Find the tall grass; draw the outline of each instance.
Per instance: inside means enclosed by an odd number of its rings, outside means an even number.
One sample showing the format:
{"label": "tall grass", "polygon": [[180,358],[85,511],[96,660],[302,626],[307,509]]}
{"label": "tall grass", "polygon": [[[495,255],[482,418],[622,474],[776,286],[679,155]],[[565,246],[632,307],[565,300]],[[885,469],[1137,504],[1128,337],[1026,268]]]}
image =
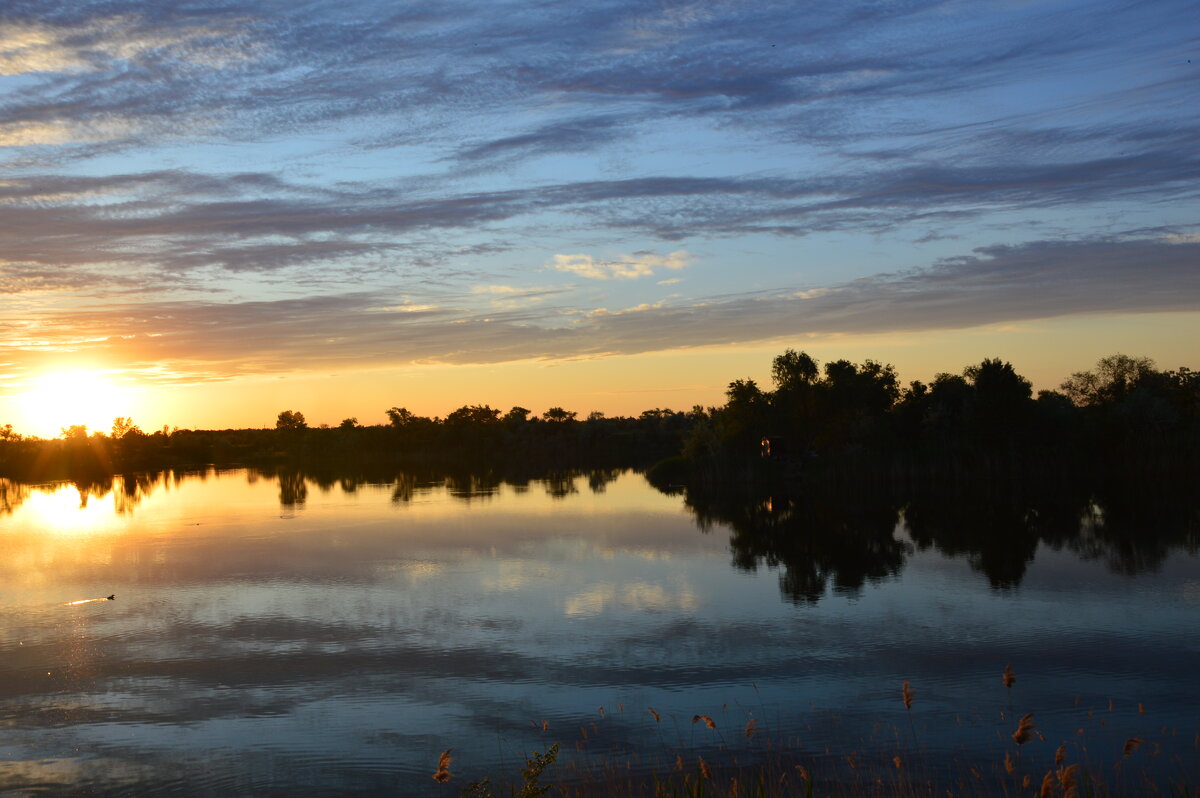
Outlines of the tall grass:
{"label": "tall grass", "polygon": [[[552,744],[529,753],[519,776],[473,782],[460,789],[447,784],[444,794],[475,798],[554,796],[565,798],[612,798],[631,796],[654,798],[730,798],[841,797],[952,798],[972,796],[1035,796],[1039,798],[1125,798],[1135,796],[1200,798],[1200,729],[1185,732],[1195,737],[1188,758],[1165,764],[1158,760],[1165,744],[1178,748],[1180,730],[1161,727],[1157,739],[1146,732],[1124,736],[1124,743],[1113,748],[1109,729],[1093,742],[1085,724],[1070,739],[1050,740],[1035,726],[1033,711],[1014,720],[1011,709],[999,711],[998,721],[1013,731],[971,740],[971,753],[963,755],[925,747],[917,737],[913,716],[921,711],[912,686],[906,679],[900,690],[912,734],[906,736],[892,725],[891,746],[869,744],[840,751],[806,746],[798,739],[777,733],[751,711],[732,728],[743,730],[729,743],[720,730],[729,723],[698,712],[676,729],[676,744],[669,743],[657,727],[675,717],[648,707],[631,715],[600,710],[598,719],[565,736],[553,734],[548,722],[534,723]],[[614,739],[628,739],[630,731],[646,732],[641,724],[654,724],[656,742],[641,748],[612,743]],[[1114,707],[1110,700],[1107,717],[1085,712],[1094,729],[1106,729]],[[1001,681],[1011,702],[1016,679],[1010,667],[1005,667]],[[1145,710],[1139,703],[1137,721],[1144,727]],[[683,729],[691,725],[690,739],[685,742]],[[440,759],[435,779],[446,770]],[[942,724],[945,719],[929,718],[927,724]]]}

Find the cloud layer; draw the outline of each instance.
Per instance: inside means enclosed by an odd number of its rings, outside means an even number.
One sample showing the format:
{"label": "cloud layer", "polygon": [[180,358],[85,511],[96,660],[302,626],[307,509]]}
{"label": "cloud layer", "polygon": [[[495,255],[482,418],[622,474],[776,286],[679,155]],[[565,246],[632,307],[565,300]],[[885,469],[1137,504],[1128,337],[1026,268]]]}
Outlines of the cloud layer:
{"label": "cloud layer", "polygon": [[1113,1],[961,5],[937,0],[873,3],[732,3],[603,4],[242,2],[65,2],[7,3],[0,25],[0,261],[2,359],[30,369],[46,351],[102,349],[142,368],[169,362],[196,378],[333,363],[478,362],[642,352],[658,348],[752,341],[804,332],[944,329],[1023,318],[1194,309],[1200,136],[1191,106],[1195,77],[1192,8],[1174,0],[1146,9]]}

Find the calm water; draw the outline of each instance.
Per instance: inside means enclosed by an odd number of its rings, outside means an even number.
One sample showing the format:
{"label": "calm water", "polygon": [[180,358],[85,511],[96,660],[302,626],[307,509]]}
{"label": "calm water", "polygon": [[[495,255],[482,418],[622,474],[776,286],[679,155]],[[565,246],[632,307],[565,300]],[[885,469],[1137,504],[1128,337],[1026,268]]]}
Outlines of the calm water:
{"label": "calm water", "polygon": [[[1200,566],[1193,508],[1131,523],[1128,508],[1024,506],[1013,502],[820,507],[776,497],[704,498],[660,493],[634,472],[595,472],[513,484],[472,478],[324,482],[241,470],[118,480],[108,486],[0,484],[0,793],[340,794],[349,792],[456,795],[469,779],[515,774],[522,752],[562,743],[558,778],[627,765],[632,773],[674,767],[676,753],[720,763],[756,761],[771,741],[775,760],[846,778],[845,754],[876,764],[900,751],[929,778],[957,779],[973,767],[998,785],[1016,716],[1032,710],[1042,736],[1022,748],[1020,766],[1039,777],[1064,741],[1070,758],[1122,780],[1144,773],[1200,785]],[[455,780],[443,787],[430,780],[440,750],[453,747]],[[1145,741],[1119,770],[1121,746],[1132,735]],[[910,716],[899,693],[907,678],[917,695]],[[1000,681],[1009,662],[1018,676],[1010,691]],[[716,732],[690,721],[696,713],[713,717]]]}

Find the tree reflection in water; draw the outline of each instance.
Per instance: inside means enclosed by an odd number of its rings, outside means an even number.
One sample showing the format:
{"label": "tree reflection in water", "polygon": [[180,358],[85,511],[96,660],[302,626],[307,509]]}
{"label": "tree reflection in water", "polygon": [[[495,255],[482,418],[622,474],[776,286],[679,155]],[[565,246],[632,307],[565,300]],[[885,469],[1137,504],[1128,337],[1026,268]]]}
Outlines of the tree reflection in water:
{"label": "tree reflection in water", "polygon": [[749,572],[763,566],[779,569],[781,594],[795,603],[816,603],[831,589],[836,595],[858,595],[865,584],[898,576],[911,553],[933,549],[948,557],[964,559],[997,590],[1015,589],[1021,584],[1040,547],[1070,551],[1087,560],[1103,560],[1112,571],[1131,575],[1157,569],[1173,552],[1182,549],[1195,556],[1200,549],[1200,500],[1183,484],[1089,486],[1081,482],[1040,483],[982,482],[941,486],[807,490],[742,483],[732,486],[686,487],[684,504],[694,513],[697,524],[705,533],[723,525],[729,529],[733,566]]}

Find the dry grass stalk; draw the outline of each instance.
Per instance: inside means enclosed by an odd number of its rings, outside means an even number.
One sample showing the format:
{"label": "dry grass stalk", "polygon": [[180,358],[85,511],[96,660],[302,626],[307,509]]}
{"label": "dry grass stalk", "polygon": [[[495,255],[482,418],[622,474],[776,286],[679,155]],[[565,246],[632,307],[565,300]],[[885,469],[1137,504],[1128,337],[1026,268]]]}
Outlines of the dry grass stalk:
{"label": "dry grass stalk", "polygon": [[681,771],[684,769],[684,764],[681,755],[677,754],[676,765],[676,770]]}
{"label": "dry grass stalk", "polygon": [[648,707],[649,714],[653,717],[656,722],[661,722],[661,718],[658,712],[653,709],[652,707]]}
{"label": "dry grass stalk", "polygon": [[799,774],[802,779],[807,782],[811,780],[810,779],[808,772],[804,766],[800,765],[796,765],[795,767]]}
{"label": "dry grass stalk", "polygon": [[752,739],[757,731],[757,719],[752,718],[747,722],[744,733],[747,739]]}
{"label": "dry grass stalk", "polygon": [[1053,771],[1047,771],[1043,778],[1039,793],[1039,798],[1053,798],[1055,790],[1055,780]]}
{"label": "dry grass stalk", "polygon": [[544,731],[548,731],[548,720],[543,719],[542,724],[542,730]]}
{"label": "dry grass stalk", "polygon": [[1138,750],[1143,741],[1141,738],[1135,737],[1131,737],[1124,743],[1123,750],[1123,756],[1127,757]]}
{"label": "dry grass stalk", "polygon": [[1026,774],[1023,779],[1022,784],[1022,789],[1029,789],[1032,784],[1032,777],[1030,774]]}
{"label": "dry grass stalk", "polygon": [[1010,664],[1006,664],[1003,674],[1003,683],[1006,688],[1011,688],[1015,681],[1015,675]]}
{"label": "dry grass stalk", "polygon": [[1018,729],[1013,733],[1012,738],[1017,745],[1024,745],[1031,738],[1034,731],[1033,713],[1029,713],[1021,717],[1019,721]]}
{"label": "dry grass stalk", "polygon": [[1010,753],[1006,751],[1004,763],[1006,772],[1011,776],[1015,771],[1015,764]]}
{"label": "dry grass stalk", "polygon": [[1061,766],[1065,760],[1065,756],[1066,752],[1064,743],[1056,749],[1054,762],[1056,766]]}
{"label": "dry grass stalk", "polygon": [[1077,796],[1078,788],[1078,778],[1079,764],[1073,764],[1073,765],[1060,769],[1057,773],[1060,788],[1064,791],[1064,798],[1073,798]]}
{"label": "dry grass stalk", "polygon": [[443,783],[449,781],[452,776],[449,770],[449,766],[452,761],[451,753],[452,749],[447,749],[440,754],[436,771],[432,777],[436,782]]}
{"label": "dry grass stalk", "polygon": [[910,681],[904,680],[902,688],[902,692],[903,702],[906,709],[911,709],[913,698],[913,693],[910,687]]}
{"label": "dry grass stalk", "polygon": [[704,758],[697,756],[698,766],[702,777],[706,780],[712,780],[712,774],[707,764],[703,759]]}
{"label": "dry grass stalk", "polygon": [[693,716],[692,724],[702,721],[704,722],[707,728],[714,730],[717,728],[714,720],[710,716],[697,714]]}

